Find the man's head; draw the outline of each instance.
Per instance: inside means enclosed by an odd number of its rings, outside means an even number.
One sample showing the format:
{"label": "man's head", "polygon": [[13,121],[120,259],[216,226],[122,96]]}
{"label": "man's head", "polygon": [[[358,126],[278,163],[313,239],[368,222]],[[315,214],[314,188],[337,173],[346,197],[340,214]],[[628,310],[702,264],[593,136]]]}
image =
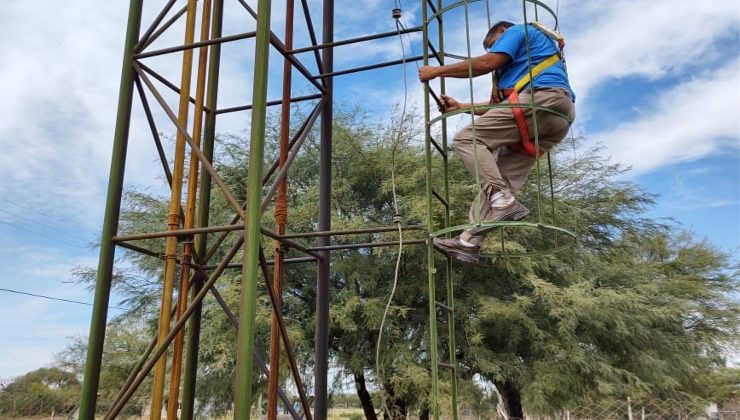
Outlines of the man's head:
{"label": "man's head", "polygon": [[506,30],[515,24],[507,21],[499,21],[491,27],[485,37],[483,42],[483,46],[486,50],[490,49],[493,45]]}

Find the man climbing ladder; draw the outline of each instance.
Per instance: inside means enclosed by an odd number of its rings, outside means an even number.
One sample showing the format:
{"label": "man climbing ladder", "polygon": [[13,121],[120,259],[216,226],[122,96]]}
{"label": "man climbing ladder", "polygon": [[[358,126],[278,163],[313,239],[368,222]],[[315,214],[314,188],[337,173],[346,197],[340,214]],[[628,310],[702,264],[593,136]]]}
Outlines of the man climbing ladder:
{"label": "man climbing ladder", "polygon": [[[495,72],[491,102],[478,104],[460,103],[452,97],[441,95],[446,112],[473,107],[478,118],[455,135],[453,145],[469,172],[479,178],[480,192],[471,205],[469,215],[470,223],[522,220],[530,211],[512,195],[523,186],[536,160],[537,154],[547,152],[564,138],[575,117],[575,96],[569,84],[567,73],[558,46],[562,47],[562,39],[552,40],[558,35],[534,25],[517,25],[502,20],[491,27],[483,42],[486,54],[453,64],[441,66],[422,66],[419,70],[419,79],[424,82],[440,77],[469,78]],[[474,263],[478,261],[482,244],[490,227],[477,226],[464,230],[459,236],[451,238],[434,238],[434,244],[442,252],[466,262]],[[522,108],[474,109],[503,101],[511,104],[522,103]],[[536,106],[548,108],[554,112],[539,111],[534,119],[531,106],[533,92]],[[536,132],[540,151],[535,150],[533,141]]]}

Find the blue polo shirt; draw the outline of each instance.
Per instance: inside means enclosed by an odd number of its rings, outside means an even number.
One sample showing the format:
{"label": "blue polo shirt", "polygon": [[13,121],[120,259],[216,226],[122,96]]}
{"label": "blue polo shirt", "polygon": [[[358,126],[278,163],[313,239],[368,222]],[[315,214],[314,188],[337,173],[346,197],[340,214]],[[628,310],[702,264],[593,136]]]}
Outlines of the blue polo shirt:
{"label": "blue polo shirt", "polygon": [[[498,76],[500,89],[513,88],[516,82],[529,73],[527,54],[526,35],[528,35],[533,67],[559,51],[554,41],[530,24],[525,33],[525,25],[519,24],[508,28],[492,46],[488,51],[492,53],[502,53],[508,55],[513,60],[506,65],[496,70]],[[534,78],[533,87],[559,87],[567,89],[571,94],[571,98],[575,103],[575,95],[570,87],[566,70],[561,60],[542,72]]]}

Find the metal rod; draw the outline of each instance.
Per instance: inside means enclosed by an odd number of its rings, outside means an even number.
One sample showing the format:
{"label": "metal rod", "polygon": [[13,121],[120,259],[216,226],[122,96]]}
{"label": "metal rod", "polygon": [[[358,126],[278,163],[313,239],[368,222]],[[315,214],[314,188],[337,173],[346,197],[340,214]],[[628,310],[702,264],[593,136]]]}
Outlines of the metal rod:
{"label": "metal rod", "polygon": [[333,77],[364,71],[387,67],[391,66],[396,65],[404,64],[406,62],[410,62],[422,60],[425,57],[421,56],[416,56],[414,57],[391,61],[378,64],[371,65],[365,66],[344,70],[333,72],[323,73],[313,77],[315,80],[320,78],[324,79],[328,77]]}
{"label": "metal rod", "polygon": [[216,182],[227,200],[232,207],[241,218],[245,218],[244,211],[214,167],[209,163],[201,150],[193,145],[192,139],[185,128],[179,122],[172,111],[166,103],[161,95],[153,85],[151,81],[143,72],[139,63],[135,63],[134,67],[144,82],[160,104],[162,108],[176,127],[178,132],[182,135],[193,151],[197,154],[200,163]]}
{"label": "metal rod", "polygon": [[[307,420],[312,420],[312,415],[310,411],[310,405],[305,392],[305,388],[302,382],[295,358],[292,352],[292,347],[287,330],[285,326],[285,322],[280,312],[277,312],[277,318],[280,329],[281,336],[285,345],[286,353],[288,360],[303,408]],[[263,248],[260,245],[259,250],[259,264],[268,294],[270,298],[273,309],[276,305],[276,295],[269,281],[270,277]]]}
{"label": "metal rod", "polygon": [[159,37],[163,33],[177,21],[187,10],[187,5],[185,5],[171,18],[159,29],[155,33],[151,34],[147,34],[136,44],[135,49],[136,52],[139,52],[145,49]]}
{"label": "metal rod", "polygon": [[[333,236],[357,234],[370,233],[377,233],[397,231],[398,227],[388,226],[381,227],[367,228],[343,230],[314,232],[296,233],[282,235],[282,238],[307,238],[325,236]],[[426,225],[410,225],[402,227],[402,231],[412,231],[425,229]]]}
{"label": "metal rod", "polygon": [[[304,15],[308,30],[311,43],[314,46],[318,45],[317,39],[314,28],[309,7],[308,6],[307,0],[301,0]],[[319,72],[323,72],[323,66],[320,55],[318,49],[313,51],[316,62],[317,67],[319,70]]]}
{"label": "metal rod", "polygon": [[261,195],[264,156],[269,48],[271,0],[258,0],[257,33],[255,48],[253,87],[252,92],[253,97],[247,189],[246,221],[244,230],[245,244],[243,255],[243,264],[240,307],[240,323],[237,347],[236,377],[234,391],[234,420],[250,419],[253,390],[252,376],[254,359],[256,302],[256,289],[258,277],[258,256],[260,247]]}
{"label": "metal rod", "polygon": [[[316,117],[321,109],[321,104],[324,102],[319,102],[314,109],[309,119],[305,121],[300,131],[296,133],[295,140],[296,144],[300,140],[299,146],[308,134]],[[205,261],[209,261],[211,257],[217,250],[220,245],[225,239],[228,233],[223,233],[216,241],[209,251],[205,258]],[[231,224],[236,223],[239,219],[238,215],[237,217],[233,218]],[[263,177],[263,183],[267,182],[267,177]],[[275,161],[274,167],[277,167],[277,161]],[[297,150],[295,152],[297,155]]]}
{"label": "metal rod", "polygon": [[[431,383],[430,410],[434,420],[439,420],[438,362],[437,345],[436,308],[436,293],[434,255],[434,250],[431,238],[429,238],[427,249],[428,303],[430,330],[429,351],[431,362]],[[434,232],[434,222],[432,208],[433,187],[432,183],[431,136],[429,120],[430,116],[430,105],[429,101],[430,89],[429,82],[423,83],[424,95],[423,104],[425,126],[424,130],[425,164],[426,168],[425,185],[427,205],[426,220],[428,232]],[[429,42],[427,0],[422,0],[422,21],[424,26],[423,35],[423,65],[429,65],[429,58],[428,47]]]}
{"label": "metal rod", "polygon": [[95,415],[103,349],[115,254],[115,244],[111,239],[117,234],[119,218],[132,105],[134,84],[133,60],[134,48],[138,38],[141,24],[142,0],[130,0],[125,46],[124,49],[115,133],[113,143],[112,157],[106,201],[106,209],[101,238],[94,302],[92,312],[79,413],[82,419],[93,419]]}
{"label": "metal rod", "polygon": [[[309,257],[298,257],[296,258],[287,258],[283,260],[283,264],[295,264],[309,262],[315,262],[317,258]],[[244,265],[239,263],[232,264],[228,264],[225,269],[241,269]],[[215,266],[202,266],[201,269],[208,271],[215,269]],[[267,265],[274,265],[274,260],[267,260]]]}
{"label": "metal rod", "polygon": [[[188,345],[186,355],[183,383],[182,400],[182,420],[191,420],[195,418],[194,407],[196,391],[197,370],[202,312],[202,304],[198,303],[190,320]],[[206,100],[206,109],[215,109],[217,103],[219,74],[220,72],[221,44],[215,44],[210,47],[210,54]],[[211,190],[211,177],[207,171],[202,171],[199,190],[197,226],[203,227],[208,225],[210,214]],[[216,117],[215,112],[207,111],[205,120],[203,146],[203,152],[207,161],[212,163],[214,152]],[[219,38],[222,34],[223,8],[223,0],[214,0],[211,38]],[[198,254],[202,259],[207,250],[207,234],[195,235],[195,245]],[[203,285],[204,272],[200,271],[196,275],[192,290],[192,296],[191,300],[195,300]]]}
{"label": "metal rod", "polygon": [[[148,73],[153,77],[158,80],[167,87],[171,90],[179,95],[181,94],[181,89],[161,75],[149,67],[144,64],[140,62],[136,61],[135,67],[139,67]],[[195,98],[190,97],[189,101],[194,104],[195,102]]]}
{"label": "metal rod", "polygon": [[[193,122],[193,133],[194,147],[200,148],[200,144],[203,122],[203,114],[208,54],[208,48],[210,44],[206,42],[209,38],[211,11],[211,0],[203,0],[201,16],[200,36],[201,44],[198,50],[198,60],[196,84],[196,101]],[[179,403],[179,398],[185,335],[182,329],[176,336],[173,350],[171,375],[167,405],[167,417],[173,419],[177,418]],[[191,150],[187,186],[187,197],[183,227],[185,229],[193,228],[195,221],[197,188],[198,186],[199,164],[196,153]],[[193,242],[188,241],[183,244],[180,284],[178,290],[178,310],[177,317],[180,318],[184,312],[187,302],[190,283],[190,268],[193,252]]]}
{"label": "metal rod", "polygon": [[[279,378],[280,356],[280,328],[278,324],[278,317],[282,309],[282,285],[284,269],[284,248],[279,240],[274,240],[274,260],[273,285],[275,293],[271,326],[269,374],[268,379],[268,395],[267,420],[277,420],[277,395]],[[290,117],[290,102],[292,86],[292,67],[289,60],[283,59],[283,70],[282,101],[281,107],[279,166],[284,168],[288,159],[289,145]],[[287,176],[284,176],[279,183],[275,206],[276,232],[282,236],[285,232],[288,208],[287,195]],[[288,50],[293,48],[294,0],[286,0],[285,46]],[[269,278],[264,280],[269,283]]]}
{"label": "metal rod", "polygon": [[[329,303],[330,251],[321,251],[322,260],[318,260],[316,296],[315,354],[314,361],[314,414],[317,420],[326,420],[328,407],[328,363]],[[321,133],[319,175],[319,215],[318,228],[321,232],[331,230],[332,155],[333,91],[333,77],[323,77],[322,82],[326,90],[323,102],[323,108],[321,118]],[[323,25],[322,44],[331,44],[334,40],[334,0],[323,0]],[[322,60],[324,71],[329,73],[333,72],[333,47],[322,49]],[[329,246],[329,237],[319,237],[318,246]]]}
{"label": "metal rod", "polygon": [[[246,105],[227,108],[216,110],[216,114],[228,113],[249,110],[253,109],[251,103],[250,105]],[[320,99],[323,96],[319,94],[313,94],[292,98],[288,98],[291,103],[310,100]],[[267,106],[271,106],[280,105],[283,103],[283,99],[279,100],[267,101]]]}
{"label": "metal rod", "polygon": [[[153,353],[152,357],[142,368],[129,388],[124,393],[121,399],[118,403],[113,405],[105,416],[103,420],[110,420],[115,419],[122,409],[125,404],[136,391],[154,366],[158,358],[165,353],[169,345],[178,331],[184,327],[185,323],[193,313],[198,305],[200,304],[207,293],[209,288],[213,285],[223,272],[225,267],[234,257],[241,248],[244,241],[243,235],[240,236],[218,266],[214,271],[198,293],[192,300],[190,305],[186,310],[182,318],[178,319],[170,331],[165,340],[158,344]],[[91,419],[95,417],[85,417]]]}
{"label": "metal rod", "polygon": [[[287,177],[287,173],[298,154],[300,148],[310,132],[309,130],[305,130],[298,138],[295,145],[296,146],[289,155],[285,163],[281,168],[270,187],[266,193],[261,206],[262,210],[264,211],[271,201],[272,198],[276,192],[281,182]],[[313,126],[318,115],[318,112],[314,112],[309,119],[309,126]]]}
{"label": "metal rod", "polygon": [[[165,258],[164,277],[162,289],[162,299],[160,305],[160,315],[158,327],[158,341],[162,343],[169,332],[171,317],[172,297],[176,275],[176,263],[178,242],[176,237],[168,237],[165,246]],[[185,137],[182,132],[178,132],[176,136],[172,184],[167,222],[168,230],[179,230],[181,221],[180,216],[185,154]],[[181,88],[177,120],[180,126],[187,126],[189,110],[189,95],[191,81],[193,50],[186,50],[183,54],[181,80]],[[152,388],[151,413],[150,420],[161,420],[167,362],[167,355],[166,350],[157,361]],[[188,0],[185,30],[185,43],[192,43],[194,38],[196,10],[196,0]]]}
{"label": "metal rod", "polygon": [[[294,49],[288,49],[289,54],[297,54],[306,52],[352,44],[360,42],[380,39],[399,35],[399,30],[387,32],[360,37],[329,43]],[[417,32],[421,32],[423,27],[418,26],[401,30],[400,34],[404,34]]]}
{"label": "metal rod", "polygon": [[147,120],[160,160],[161,164],[169,185],[171,186],[172,182],[172,176],[168,161],[158,132],[154,118],[141,82],[138,76],[134,78],[136,86]]}
{"label": "metal rod", "polygon": [[133,49],[138,53],[140,51],[139,46],[143,44],[153,33],[169,11],[170,11],[176,0],[169,0],[168,2],[141,37]]}
{"label": "metal rod", "polygon": [[[387,246],[399,245],[399,241],[390,241],[388,242],[374,242],[370,243],[350,244],[336,245],[324,246],[320,246],[309,248],[309,250],[314,251],[326,251],[333,250],[354,249],[369,248]],[[423,244],[427,242],[425,239],[421,239],[417,240],[404,240],[402,244],[406,245],[419,244]]]}
{"label": "metal rod", "polygon": [[[322,93],[326,93],[325,87],[313,80],[310,71],[297,59],[293,55],[288,53],[284,45],[276,35],[270,31],[269,34],[269,43],[284,57],[291,61],[291,64],[311,83]],[[255,19],[259,21],[258,14],[247,4],[245,0],[237,0]]]}
{"label": "metal rod", "polygon": [[157,252],[141,247],[128,243],[116,243],[116,245],[139,253],[151,256],[158,259],[164,259],[164,252]]}
{"label": "metal rod", "polygon": [[194,49],[219,43],[219,44],[245,39],[251,38],[255,36],[255,32],[247,32],[228,36],[216,39],[204,40],[198,42],[151,51],[137,54],[134,58],[140,59],[162,55],[185,50]]}
{"label": "metal rod", "polygon": [[[221,308],[235,329],[239,330],[239,322],[237,318],[230,309],[221,295],[215,287],[211,287],[210,290]],[[299,420],[303,417],[298,415],[293,408],[288,397],[282,389],[278,388],[276,392],[285,405],[286,408],[294,419]],[[255,348],[254,356],[255,362],[265,376],[269,376],[270,372],[259,352],[259,350]]]}

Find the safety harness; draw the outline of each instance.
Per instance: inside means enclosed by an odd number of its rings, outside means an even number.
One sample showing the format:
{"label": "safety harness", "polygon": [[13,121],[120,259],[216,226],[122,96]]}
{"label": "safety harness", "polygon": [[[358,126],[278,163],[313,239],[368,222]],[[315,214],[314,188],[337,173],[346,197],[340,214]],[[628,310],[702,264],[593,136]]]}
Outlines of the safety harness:
{"label": "safety harness", "polygon": [[[558,43],[559,51],[536,65],[532,69],[531,73],[529,72],[515,83],[513,88],[497,90],[498,99],[502,100],[507,97],[509,103],[516,105],[520,104],[518,93],[522,91],[530,82],[534,78],[547,69],[559,62],[562,58],[562,50],[564,46],[564,38],[557,33],[545,27],[538,22],[533,22],[533,26]],[[544,152],[538,151],[535,145],[530,138],[527,122],[521,106],[516,106],[512,108],[513,114],[520,133],[521,142],[510,146],[511,150],[534,157],[542,156]]]}

